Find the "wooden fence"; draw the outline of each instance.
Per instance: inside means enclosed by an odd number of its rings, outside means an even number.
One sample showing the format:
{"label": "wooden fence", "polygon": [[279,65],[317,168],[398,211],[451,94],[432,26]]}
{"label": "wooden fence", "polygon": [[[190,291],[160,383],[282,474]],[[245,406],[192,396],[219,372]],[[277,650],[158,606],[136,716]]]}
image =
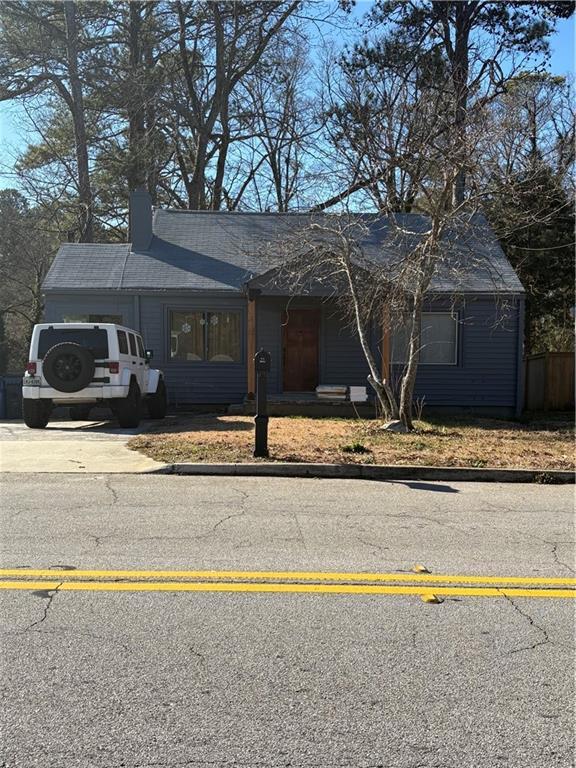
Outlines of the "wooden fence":
{"label": "wooden fence", "polygon": [[539,354],[529,355],[525,360],[525,410],[546,410],[564,411],[573,410],[575,406],[574,390],[575,386],[575,357],[573,352],[549,352]]}

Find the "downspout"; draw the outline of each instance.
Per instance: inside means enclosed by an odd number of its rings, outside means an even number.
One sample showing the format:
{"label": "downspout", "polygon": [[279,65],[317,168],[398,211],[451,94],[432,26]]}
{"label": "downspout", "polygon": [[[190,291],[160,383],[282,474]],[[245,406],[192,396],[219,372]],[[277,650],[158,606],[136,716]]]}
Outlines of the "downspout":
{"label": "downspout", "polygon": [[520,418],[524,408],[524,397],[525,393],[524,386],[524,362],[523,358],[524,344],[525,310],[525,296],[520,296],[518,302],[518,321],[517,326],[518,330],[517,341],[516,400],[515,414],[516,418]]}
{"label": "downspout", "polygon": [[141,333],[141,306],[140,297],[137,293],[133,298],[134,327],[138,331]]}

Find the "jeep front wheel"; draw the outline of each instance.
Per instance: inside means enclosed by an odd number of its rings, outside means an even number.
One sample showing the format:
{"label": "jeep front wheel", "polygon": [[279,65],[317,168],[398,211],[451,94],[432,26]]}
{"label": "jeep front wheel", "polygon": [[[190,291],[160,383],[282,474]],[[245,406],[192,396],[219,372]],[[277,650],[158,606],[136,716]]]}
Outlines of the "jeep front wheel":
{"label": "jeep front wheel", "polygon": [[34,400],[23,397],[22,405],[24,422],[29,428],[42,429],[46,427],[49,420],[52,405],[50,400]]}
{"label": "jeep front wheel", "polygon": [[141,394],[137,383],[133,379],[130,384],[128,395],[126,398],[116,401],[114,411],[119,423],[120,427],[125,428],[133,428],[139,426],[141,415]]}

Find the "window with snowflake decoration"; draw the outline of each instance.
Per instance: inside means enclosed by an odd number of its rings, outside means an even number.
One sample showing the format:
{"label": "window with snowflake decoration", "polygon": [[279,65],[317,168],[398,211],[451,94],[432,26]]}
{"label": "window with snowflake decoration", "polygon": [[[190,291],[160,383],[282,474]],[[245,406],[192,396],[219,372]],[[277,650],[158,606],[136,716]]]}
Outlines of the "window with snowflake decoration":
{"label": "window with snowflake decoration", "polygon": [[193,362],[204,361],[218,363],[230,363],[241,362],[242,358],[241,327],[241,312],[222,312],[200,311],[191,312],[173,311],[170,313],[171,359]]}

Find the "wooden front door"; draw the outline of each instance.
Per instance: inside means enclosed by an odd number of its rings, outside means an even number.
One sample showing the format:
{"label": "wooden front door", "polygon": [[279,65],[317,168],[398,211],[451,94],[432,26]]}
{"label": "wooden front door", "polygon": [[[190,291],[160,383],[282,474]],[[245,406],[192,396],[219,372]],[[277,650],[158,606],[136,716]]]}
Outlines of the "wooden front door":
{"label": "wooden front door", "polygon": [[313,392],[318,384],[319,330],[320,314],[318,310],[290,310],[284,315],[283,338],[283,391]]}

